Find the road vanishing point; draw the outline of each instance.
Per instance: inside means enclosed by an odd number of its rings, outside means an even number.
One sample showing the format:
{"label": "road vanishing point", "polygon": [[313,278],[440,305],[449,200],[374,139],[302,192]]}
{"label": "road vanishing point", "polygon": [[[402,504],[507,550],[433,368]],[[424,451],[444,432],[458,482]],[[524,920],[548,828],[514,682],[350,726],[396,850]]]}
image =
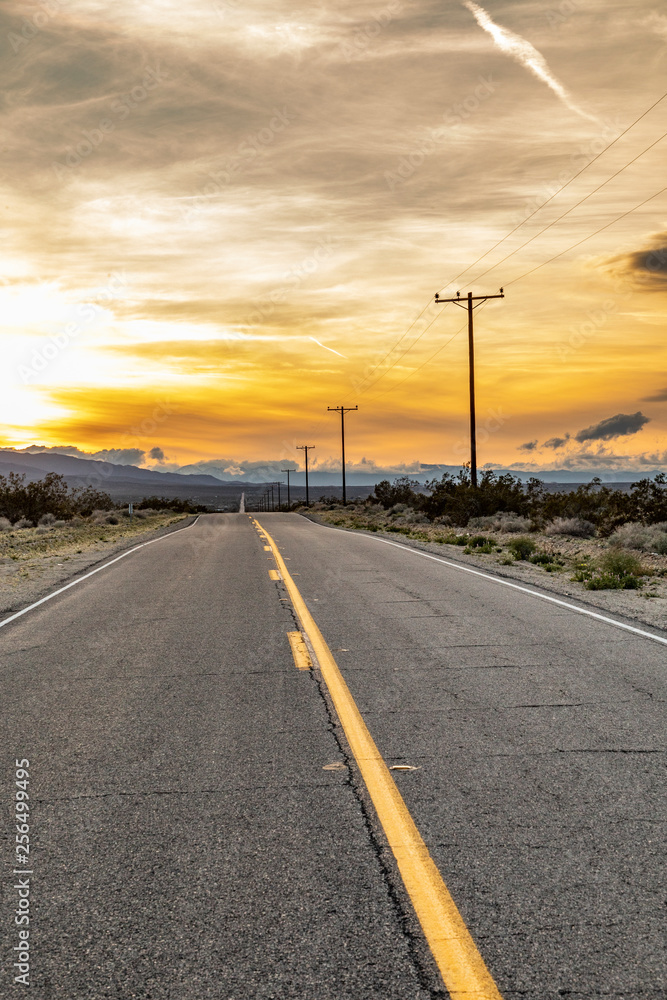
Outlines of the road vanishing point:
{"label": "road vanishing point", "polygon": [[[664,722],[667,633],[611,616],[398,543],[324,526],[296,514],[206,514],[188,526],[119,555],[0,623],[3,737],[2,785],[4,864],[0,995],[44,1000],[381,1000],[595,1000],[666,1000]],[[13,811],[15,762],[30,760],[30,988],[15,980],[16,903]]]}

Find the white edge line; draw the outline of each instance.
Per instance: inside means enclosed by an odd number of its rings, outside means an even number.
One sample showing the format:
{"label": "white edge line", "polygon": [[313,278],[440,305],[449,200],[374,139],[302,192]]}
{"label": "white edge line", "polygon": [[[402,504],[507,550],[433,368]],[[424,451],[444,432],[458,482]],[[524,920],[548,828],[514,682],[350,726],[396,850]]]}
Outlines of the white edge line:
{"label": "white edge line", "polygon": [[[176,532],[170,532],[160,537],[149,540],[134,547],[122,553],[118,556],[46,596],[0,622],[0,629],[30,611],[90,577],[95,574],[107,568],[118,561],[146,546],[163,540]],[[201,515],[197,515],[196,520],[186,527],[193,527]]]}
{"label": "white edge line", "polygon": [[470,568],[397,542],[375,536],[369,535],[372,539],[438,562],[455,569],[478,576],[491,581],[520,591],[529,595],[563,607],[580,614],[585,615],[667,646],[667,639],[600,614],[559,599],[478,570]]}

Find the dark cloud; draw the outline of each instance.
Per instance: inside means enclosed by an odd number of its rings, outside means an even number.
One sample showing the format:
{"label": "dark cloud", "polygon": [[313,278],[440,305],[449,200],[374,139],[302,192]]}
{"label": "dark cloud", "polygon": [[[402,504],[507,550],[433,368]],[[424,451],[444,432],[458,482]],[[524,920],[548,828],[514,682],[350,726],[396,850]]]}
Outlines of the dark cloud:
{"label": "dark cloud", "polygon": [[[52,446],[30,445],[22,449],[5,449],[16,451],[17,455],[23,452],[34,454],[57,454],[89,460],[105,461],[111,464],[125,464],[138,465],[144,461],[146,454],[143,450],[137,448],[121,449],[105,449],[95,452],[86,452],[74,446]],[[162,452],[161,449],[157,448],[152,450]]]}
{"label": "dark cloud", "polygon": [[529,452],[536,450],[538,443],[536,438],[535,440],[524,443],[518,446],[518,450]]}
{"label": "dark cloud", "polygon": [[641,430],[650,419],[638,411],[634,414],[618,414],[580,431],[575,436],[575,440],[581,443],[588,441],[607,441],[615,438],[634,434]]}
{"label": "dark cloud", "polygon": [[618,278],[629,280],[647,290],[667,291],[667,231],[663,231],[652,236],[648,247],[607,258],[603,261],[603,267]]}
{"label": "dark cloud", "polygon": [[554,437],[544,442],[543,447],[553,449],[558,449],[564,446],[570,438],[569,432],[563,437]]}
{"label": "dark cloud", "polygon": [[657,391],[654,395],[646,397],[642,397],[642,401],[658,402],[662,402],[667,401],[667,387]]}
{"label": "dark cloud", "polygon": [[165,462],[166,458],[165,454],[162,448],[156,446],[151,449],[148,454],[148,457],[159,462]]}

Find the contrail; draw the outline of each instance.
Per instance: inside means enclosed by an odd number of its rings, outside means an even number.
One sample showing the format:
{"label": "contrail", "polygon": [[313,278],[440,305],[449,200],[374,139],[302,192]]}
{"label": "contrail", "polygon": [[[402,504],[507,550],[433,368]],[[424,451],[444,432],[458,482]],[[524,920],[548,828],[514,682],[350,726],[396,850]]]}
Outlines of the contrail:
{"label": "contrail", "polygon": [[312,336],[308,338],[319,346],[337,355],[346,360],[348,359],[343,355],[331,348],[324,345],[313,337]]}
{"label": "contrail", "polygon": [[553,76],[546,60],[538,50],[527,40],[511,31],[495,23],[483,9],[471,0],[463,0],[463,5],[471,11],[481,28],[491,35],[498,47],[528,69],[551,89],[569,109],[586,119],[599,123],[599,119],[576,104],[565,87]]}

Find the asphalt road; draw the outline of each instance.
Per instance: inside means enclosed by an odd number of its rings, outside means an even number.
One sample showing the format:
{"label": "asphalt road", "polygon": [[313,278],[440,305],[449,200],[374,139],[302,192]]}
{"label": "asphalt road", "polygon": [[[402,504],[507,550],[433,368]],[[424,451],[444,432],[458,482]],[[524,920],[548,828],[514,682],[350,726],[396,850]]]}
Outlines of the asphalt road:
{"label": "asphalt road", "polygon": [[[202,1000],[422,1000],[446,995],[318,674],[296,670],[286,633],[297,627],[283,584],[268,577],[275,564],[246,515],[212,515],[126,557],[0,630],[2,685],[3,944],[0,995],[23,996],[27,987],[13,984],[16,901],[12,804],[15,758],[30,759],[30,995],[36,1000],[88,998]],[[664,723],[666,646],[374,539],[313,524],[297,515],[263,514],[258,519],[270,531],[338,663],[387,765],[410,764],[418,770],[393,773],[413,817],[504,999],[608,998],[665,1000],[666,990],[664,846]]]}

